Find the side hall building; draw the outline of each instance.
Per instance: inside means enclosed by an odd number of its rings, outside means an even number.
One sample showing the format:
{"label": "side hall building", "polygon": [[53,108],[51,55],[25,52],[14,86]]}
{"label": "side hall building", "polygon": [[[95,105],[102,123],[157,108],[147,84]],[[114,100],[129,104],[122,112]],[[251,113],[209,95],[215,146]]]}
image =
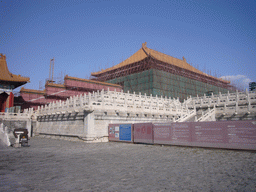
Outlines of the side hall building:
{"label": "side hall building", "polygon": [[30,78],[26,77],[23,77],[19,75],[12,74],[8,69],[6,60],[6,56],[1,53],[0,54],[0,112],[6,112],[8,109],[10,113],[11,112],[14,112],[9,110],[13,109],[14,109],[14,97],[13,90],[18,87],[23,85],[29,82]]}
{"label": "side hall building", "polygon": [[108,83],[85,79],[73,77],[66,75],[64,79],[64,84],[58,84],[53,82],[47,81],[45,85],[45,89],[43,90],[38,90],[21,88],[20,93],[19,104],[16,105],[20,105],[22,109],[28,108],[32,108],[37,109],[38,107],[39,106],[47,104],[51,102],[64,101],[69,97],[83,94],[87,94],[90,92],[96,92],[103,89],[112,91],[117,90],[115,91],[120,92],[122,90],[122,86],[115,84]]}
{"label": "side hall building", "polygon": [[199,70],[187,63],[185,57],[181,60],[146,47],[146,43],[142,43],[142,48],[130,57],[122,62],[110,68],[97,72],[91,73],[95,80],[122,85],[125,92],[134,92],[156,96],[165,96],[175,98],[179,98],[181,101],[190,96],[201,96],[205,94],[216,94],[220,92],[225,93],[235,91],[236,88],[230,85],[230,82],[207,74]]}

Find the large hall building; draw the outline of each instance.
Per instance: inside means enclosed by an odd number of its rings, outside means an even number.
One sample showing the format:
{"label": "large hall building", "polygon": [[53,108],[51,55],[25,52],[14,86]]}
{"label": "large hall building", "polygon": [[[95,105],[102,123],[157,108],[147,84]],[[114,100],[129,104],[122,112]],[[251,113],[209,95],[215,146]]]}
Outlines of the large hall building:
{"label": "large hall building", "polygon": [[185,57],[181,60],[146,47],[146,43],[142,43],[142,48],[130,57],[122,62],[110,68],[97,72],[91,73],[95,80],[116,84],[123,86],[124,92],[134,92],[156,96],[165,96],[175,98],[179,97],[181,101],[190,96],[200,96],[211,93],[216,94],[220,92],[225,93],[229,91],[235,91],[235,87],[231,86],[229,81],[218,78],[207,74],[199,70],[187,63]]}

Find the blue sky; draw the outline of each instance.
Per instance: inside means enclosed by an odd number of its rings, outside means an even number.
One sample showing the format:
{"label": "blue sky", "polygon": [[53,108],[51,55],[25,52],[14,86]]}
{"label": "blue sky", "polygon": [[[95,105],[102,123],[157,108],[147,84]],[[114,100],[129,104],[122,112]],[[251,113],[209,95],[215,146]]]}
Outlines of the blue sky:
{"label": "blue sky", "polygon": [[66,75],[82,78],[89,78],[91,73],[117,64],[130,56],[141,48],[142,43],[147,42],[147,47],[180,59],[184,56],[188,63],[203,71],[219,77],[225,77],[235,83],[242,89],[248,88],[248,83],[256,80],[256,4],[256,0],[216,0],[212,1],[202,0],[152,0],[121,0],[46,0],[42,1],[26,0],[0,0],[0,7],[1,18],[0,25],[0,52],[6,54],[7,62],[10,72],[24,76],[30,77],[30,82],[24,86],[31,89],[39,89],[39,84],[43,85],[49,76],[49,67],[50,61],[54,56],[55,60],[54,77],[62,77]]}

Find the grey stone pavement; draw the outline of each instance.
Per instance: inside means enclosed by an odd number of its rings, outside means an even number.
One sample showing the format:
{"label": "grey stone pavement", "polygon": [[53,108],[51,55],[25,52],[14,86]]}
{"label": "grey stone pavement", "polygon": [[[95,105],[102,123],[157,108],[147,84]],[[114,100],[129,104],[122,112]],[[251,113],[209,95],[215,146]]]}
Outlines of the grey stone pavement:
{"label": "grey stone pavement", "polygon": [[105,143],[88,143],[34,137],[29,141],[30,147],[16,148],[0,146],[0,191],[256,191],[256,153],[248,151],[225,150],[152,145],[119,143],[115,142]]}

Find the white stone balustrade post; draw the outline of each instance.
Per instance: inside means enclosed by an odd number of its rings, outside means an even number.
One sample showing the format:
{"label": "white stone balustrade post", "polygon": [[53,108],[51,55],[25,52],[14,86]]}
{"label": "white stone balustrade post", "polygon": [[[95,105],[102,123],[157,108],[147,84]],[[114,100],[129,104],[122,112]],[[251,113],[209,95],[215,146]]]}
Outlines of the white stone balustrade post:
{"label": "white stone balustrade post", "polygon": [[49,109],[49,103],[45,104],[45,108],[44,106],[45,110],[45,113],[48,113]]}
{"label": "white stone balustrade post", "polygon": [[247,90],[246,99],[246,100],[249,104],[250,100],[250,94]]}
{"label": "white stone balustrade post", "polygon": [[71,110],[76,112],[77,110],[77,105],[76,107],[77,102],[77,98],[75,97],[73,101],[73,110]]}
{"label": "white stone balustrade post", "polygon": [[71,97],[70,98],[66,100],[66,112],[70,111],[69,110],[69,108]]}
{"label": "white stone balustrade post", "polygon": [[41,114],[41,109],[39,105],[37,110],[38,114]]}
{"label": "white stone balustrade post", "polygon": [[251,110],[252,110],[250,100],[248,103],[248,107],[247,105],[248,109],[248,114],[250,114]]}
{"label": "white stone balustrade post", "polygon": [[237,103],[236,101],[235,109],[235,113],[238,113],[239,111],[238,101]]}
{"label": "white stone balustrade post", "polygon": [[[85,93],[82,97],[83,103],[87,103],[86,102],[88,103],[88,97]],[[84,105],[83,106],[84,108]]]}
{"label": "white stone balustrade post", "polygon": [[83,98],[84,98],[81,94],[79,99],[80,109],[83,107]]}
{"label": "white stone balustrade post", "polygon": [[102,89],[100,93],[101,97],[102,102],[104,99],[104,89]]}
{"label": "white stone balustrade post", "polygon": [[52,107],[53,103],[51,103],[53,102],[49,103],[49,110],[48,110],[51,114],[52,110]]}
{"label": "white stone balustrade post", "polygon": [[89,91],[88,98],[88,105],[91,106],[92,105],[91,100],[92,100],[91,97],[92,97],[90,92]]}

